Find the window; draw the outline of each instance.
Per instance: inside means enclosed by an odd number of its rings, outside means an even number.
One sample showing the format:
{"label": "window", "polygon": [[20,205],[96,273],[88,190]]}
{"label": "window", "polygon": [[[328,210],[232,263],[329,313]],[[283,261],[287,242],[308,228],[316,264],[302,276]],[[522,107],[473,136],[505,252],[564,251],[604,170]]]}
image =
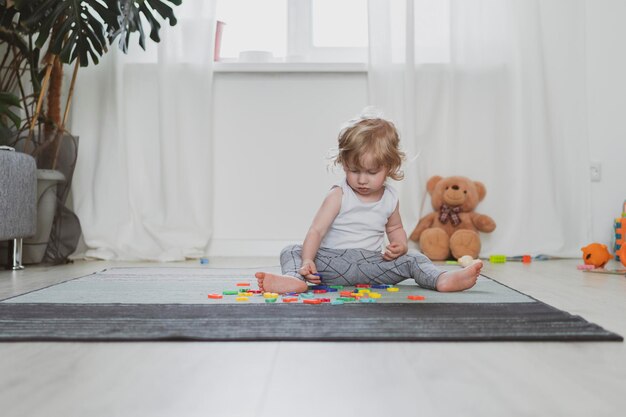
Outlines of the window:
{"label": "window", "polygon": [[[220,60],[227,62],[258,60],[269,62],[366,62],[368,41],[367,18],[367,0],[220,0],[217,4],[217,20],[224,22],[221,39]],[[262,53],[254,53],[246,51],[265,51]]]}
{"label": "window", "polygon": [[[428,63],[444,63],[450,61],[450,32],[451,28],[449,2],[440,0],[416,0],[396,1],[390,0],[388,4],[381,9],[386,11],[387,24],[390,30],[392,63],[402,63],[406,61],[407,35],[411,36],[415,62],[419,64]],[[411,5],[414,18],[410,29],[411,33],[407,34],[407,2]]]}
{"label": "window", "polygon": [[241,51],[268,51],[275,57],[285,57],[287,50],[286,34],[287,30],[287,0],[218,0],[216,14],[218,21],[224,22],[221,38],[220,57],[229,60],[237,59]]}
{"label": "window", "polygon": [[313,47],[334,47],[367,48],[368,44],[368,31],[367,0],[345,0],[341,1],[331,0],[312,0],[312,21]]}

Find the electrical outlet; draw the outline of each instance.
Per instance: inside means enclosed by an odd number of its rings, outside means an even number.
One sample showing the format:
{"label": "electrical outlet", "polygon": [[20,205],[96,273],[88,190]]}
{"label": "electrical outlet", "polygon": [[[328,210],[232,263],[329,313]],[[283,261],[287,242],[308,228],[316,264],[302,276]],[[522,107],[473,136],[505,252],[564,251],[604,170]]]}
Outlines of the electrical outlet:
{"label": "electrical outlet", "polygon": [[601,180],[602,169],[601,164],[600,162],[592,162],[590,165],[590,178],[592,182],[600,182]]}

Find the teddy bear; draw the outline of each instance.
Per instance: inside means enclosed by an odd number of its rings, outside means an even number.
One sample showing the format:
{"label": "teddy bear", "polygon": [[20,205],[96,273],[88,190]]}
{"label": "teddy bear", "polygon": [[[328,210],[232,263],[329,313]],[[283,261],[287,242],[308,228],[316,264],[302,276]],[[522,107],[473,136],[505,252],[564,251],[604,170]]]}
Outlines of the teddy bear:
{"label": "teddy bear", "polygon": [[427,190],[430,195],[434,212],[422,217],[410,236],[411,240],[419,243],[420,250],[431,260],[439,261],[448,259],[451,255],[455,260],[467,255],[478,259],[481,247],[479,232],[491,233],[497,226],[492,218],[474,211],[479,202],[485,198],[487,188],[481,183],[462,176],[453,176],[444,178],[440,176],[432,176],[427,183]]}

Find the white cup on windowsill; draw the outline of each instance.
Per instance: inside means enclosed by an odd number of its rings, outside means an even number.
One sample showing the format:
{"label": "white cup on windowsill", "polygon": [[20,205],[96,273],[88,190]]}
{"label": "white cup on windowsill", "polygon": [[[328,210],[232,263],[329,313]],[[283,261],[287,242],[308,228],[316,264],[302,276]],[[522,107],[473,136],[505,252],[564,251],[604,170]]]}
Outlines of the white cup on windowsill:
{"label": "white cup on windowsill", "polygon": [[274,58],[272,52],[268,51],[254,50],[247,50],[245,51],[241,51],[238,58],[239,62],[252,62],[256,63],[273,62]]}

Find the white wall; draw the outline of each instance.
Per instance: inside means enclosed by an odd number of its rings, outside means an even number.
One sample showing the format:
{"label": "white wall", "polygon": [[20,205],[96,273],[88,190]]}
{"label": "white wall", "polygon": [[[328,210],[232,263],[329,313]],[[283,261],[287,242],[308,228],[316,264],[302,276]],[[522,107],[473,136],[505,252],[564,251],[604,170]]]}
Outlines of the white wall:
{"label": "white wall", "polygon": [[626,197],[626,24],[626,0],[587,0],[586,5],[587,24],[586,29],[588,118],[589,146],[590,161],[599,161],[602,165],[602,181],[591,183],[592,205],[592,240],[599,243],[612,244],[613,232],[612,224],[615,217],[619,217],[622,205]]}
{"label": "white wall", "polygon": [[[334,176],[327,173],[325,157],[328,149],[334,145],[340,124],[360,111],[367,102],[366,73],[216,73],[215,78],[215,188],[214,235],[209,255],[261,255],[276,256],[281,248],[289,242],[301,242],[313,216]],[[602,163],[602,182],[580,184],[581,187],[592,187],[592,219],[582,219],[571,227],[591,227],[592,241],[611,244],[613,218],[619,215],[626,195],[626,45],[626,0],[586,0],[587,105],[590,160]]]}
{"label": "white wall", "polygon": [[215,195],[214,232],[209,254],[213,256],[257,255],[277,256],[283,246],[291,242],[301,242],[317,209],[330,186],[339,176],[328,171],[327,153],[336,143],[336,137],[342,123],[359,113],[366,104],[366,73],[216,73],[214,80]]}

